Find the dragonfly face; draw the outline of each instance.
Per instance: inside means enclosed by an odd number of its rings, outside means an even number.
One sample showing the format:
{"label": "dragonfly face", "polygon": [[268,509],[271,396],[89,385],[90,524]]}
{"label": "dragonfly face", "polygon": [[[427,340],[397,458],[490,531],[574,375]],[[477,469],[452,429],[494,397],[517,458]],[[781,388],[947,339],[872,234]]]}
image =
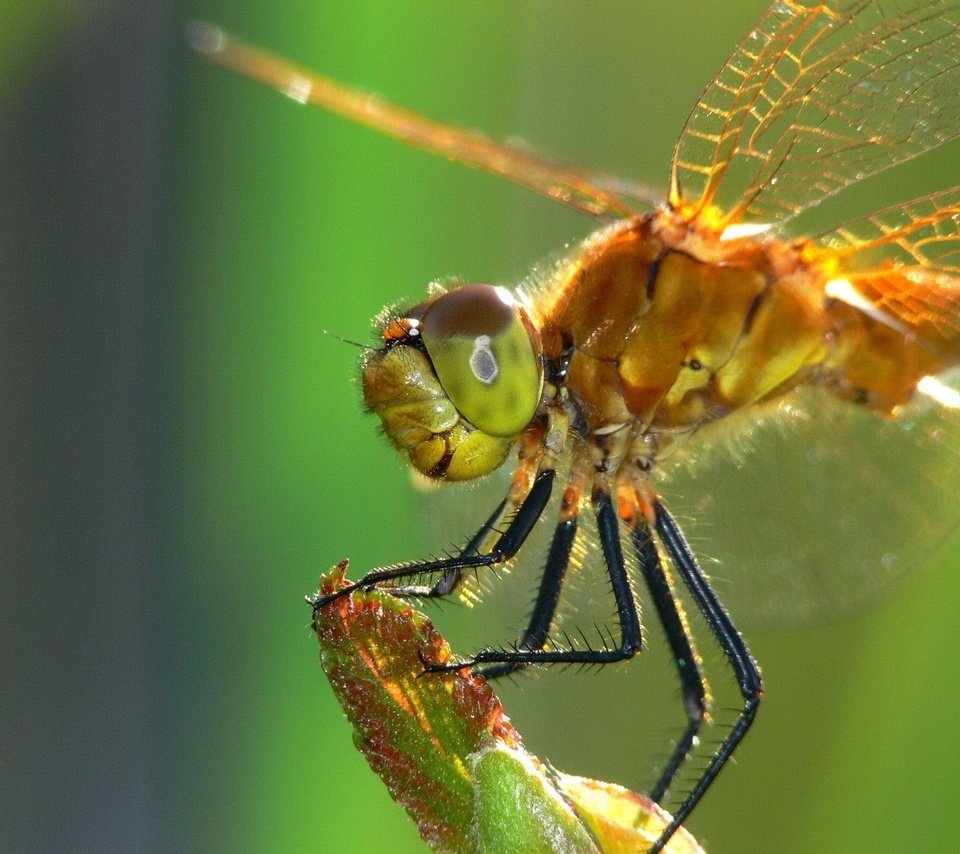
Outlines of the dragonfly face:
{"label": "dragonfly face", "polygon": [[362,372],[365,403],[381,418],[387,436],[421,474],[439,480],[465,480],[483,476],[501,465],[538,409],[543,383],[542,358],[539,337],[526,312],[504,288],[487,285],[469,285],[435,295],[432,299],[398,315],[388,313],[377,319],[377,333],[384,346],[364,356]]}
{"label": "dragonfly face", "polygon": [[[646,589],[676,662],[689,722],[651,795],[661,800],[694,745],[706,712],[706,686],[675,586],[684,585],[728,659],[743,699],[739,715],[654,850],[658,851],[703,795],[752,724],[763,688],[758,668],[672,516],[675,459],[698,474],[723,455],[724,439],[779,434],[786,422],[801,424],[811,442],[796,463],[804,475],[821,469],[837,502],[819,501],[795,541],[771,536],[756,548],[732,545],[735,562],[771,579],[787,600],[806,601],[792,586],[808,563],[829,594],[855,577],[872,578],[890,564],[888,541],[859,539],[857,489],[863,470],[848,479],[844,453],[868,432],[910,435],[902,453],[883,459],[874,487],[890,505],[876,517],[907,536],[932,542],[957,519],[896,468],[903,458],[919,483],[958,474],[955,370],[960,361],[960,188],[889,207],[815,237],[790,232],[794,218],[861,179],[960,136],[960,4],[952,0],[809,3],[775,3],[743,41],[695,105],[677,143],[666,202],[652,210],[641,199],[476,134],[442,126],[217,35],[204,48],[216,61],[420,147],[492,171],[610,223],[582,243],[536,288],[522,293],[516,306],[489,286],[469,286],[377,320],[379,347],[364,363],[364,398],[416,470],[439,479],[470,479],[510,461],[515,469],[509,493],[461,554],[376,570],[316,606],[361,587],[384,585],[406,596],[437,597],[456,591],[466,573],[511,560],[548,506],[559,471],[564,471],[563,499],[533,614],[514,650],[485,649],[460,664],[494,677],[531,664],[600,663],[629,658],[643,646],[635,592],[625,569],[624,546],[635,553]],[[551,630],[582,511],[593,512],[619,620],[619,637],[606,649],[576,649],[558,641]],[[802,541],[833,526],[845,531],[851,547],[816,557]],[[769,491],[781,491],[786,457],[763,473]],[[761,500],[754,518],[759,532],[776,502]],[[427,587],[409,583],[411,576],[432,579]],[[808,509],[787,510],[795,523]]]}

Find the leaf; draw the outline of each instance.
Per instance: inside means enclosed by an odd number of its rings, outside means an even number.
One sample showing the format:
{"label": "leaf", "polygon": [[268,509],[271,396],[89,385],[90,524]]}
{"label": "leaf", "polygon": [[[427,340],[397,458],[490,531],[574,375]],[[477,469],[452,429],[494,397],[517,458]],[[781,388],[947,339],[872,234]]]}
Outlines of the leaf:
{"label": "leaf", "polygon": [[475,796],[474,803],[474,820],[471,830],[472,851],[494,853],[508,851],[529,854],[549,854],[560,851],[572,854],[596,854],[598,850],[589,833],[549,780],[541,763],[522,749],[512,749],[502,744],[496,744],[475,754],[472,766]]}
{"label": "leaf", "polygon": [[[672,817],[651,799],[614,784],[558,773],[556,783],[559,790],[571,804],[593,834],[600,850],[606,854],[628,854],[644,850],[654,843]],[[681,827],[672,836],[665,850],[669,854],[703,854],[703,850],[691,834]]]}
{"label": "leaf", "polygon": [[[464,669],[440,673],[424,673],[425,665],[450,663],[451,651],[429,620],[405,602],[373,589],[357,590],[317,610],[314,617],[324,671],[354,730],[354,743],[387,786],[394,800],[405,808],[429,846],[435,851],[478,852],[606,852],[643,850],[670,818],[647,799],[614,785],[554,773],[526,750],[488,682]],[[321,580],[319,597],[346,586],[346,560]],[[682,854],[701,851],[683,830],[674,837],[666,851]]]}

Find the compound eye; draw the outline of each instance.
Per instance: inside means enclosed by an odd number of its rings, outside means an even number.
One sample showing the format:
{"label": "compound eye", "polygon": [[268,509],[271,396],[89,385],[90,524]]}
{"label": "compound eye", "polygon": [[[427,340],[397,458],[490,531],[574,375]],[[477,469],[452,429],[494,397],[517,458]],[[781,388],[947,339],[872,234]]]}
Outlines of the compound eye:
{"label": "compound eye", "polygon": [[518,435],[532,419],[539,404],[543,381],[539,345],[536,334],[521,307],[506,289],[490,285],[475,284],[460,287],[440,296],[425,309],[420,326],[422,340],[445,393],[463,417],[478,429],[492,436],[509,437]]}

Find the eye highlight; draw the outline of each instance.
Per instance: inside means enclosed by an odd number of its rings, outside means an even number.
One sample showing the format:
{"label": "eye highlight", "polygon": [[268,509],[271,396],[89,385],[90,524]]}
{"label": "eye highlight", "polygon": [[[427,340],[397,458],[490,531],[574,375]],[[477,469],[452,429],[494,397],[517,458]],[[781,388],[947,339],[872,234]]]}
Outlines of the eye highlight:
{"label": "eye highlight", "polygon": [[473,352],[468,363],[475,378],[486,385],[492,384],[499,373],[499,366],[491,348],[491,341],[489,336],[481,335],[475,339]]}
{"label": "eye highlight", "polygon": [[445,392],[458,411],[477,428],[492,436],[505,437],[518,435],[532,419],[539,403],[543,383],[539,342],[520,306],[506,289],[490,285],[477,284],[460,287],[440,296],[426,307],[419,327],[423,343]]}

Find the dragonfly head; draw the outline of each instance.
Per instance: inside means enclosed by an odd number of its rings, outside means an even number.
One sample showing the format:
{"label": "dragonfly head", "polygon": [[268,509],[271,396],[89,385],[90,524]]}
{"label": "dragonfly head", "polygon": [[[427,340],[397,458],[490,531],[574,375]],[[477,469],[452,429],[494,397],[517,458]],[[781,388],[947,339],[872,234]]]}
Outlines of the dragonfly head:
{"label": "dragonfly head", "polygon": [[437,480],[466,480],[482,476],[502,465],[515,441],[537,413],[543,386],[543,374],[539,336],[526,313],[506,288],[474,283],[443,292],[405,312],[385,311],[374,322],[383,346],[366,354],[362,367],[363,392],[367,406],[381,418],[386,435],[420,473]]}

